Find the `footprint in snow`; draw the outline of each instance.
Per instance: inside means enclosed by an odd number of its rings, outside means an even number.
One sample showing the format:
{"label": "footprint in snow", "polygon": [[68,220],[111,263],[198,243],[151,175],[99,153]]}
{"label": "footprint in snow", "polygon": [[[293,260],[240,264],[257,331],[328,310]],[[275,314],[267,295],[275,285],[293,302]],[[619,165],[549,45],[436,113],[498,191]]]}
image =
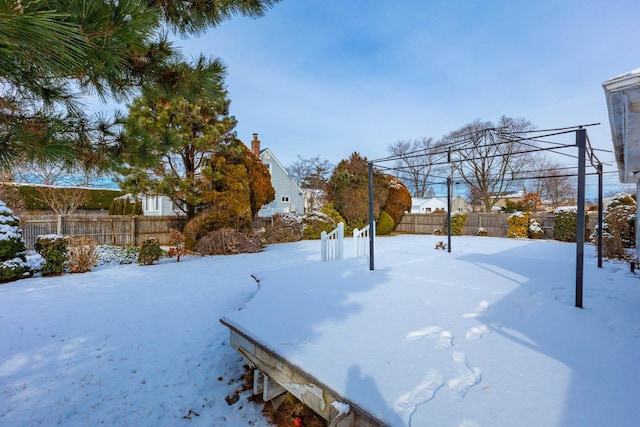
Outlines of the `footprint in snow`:
{"label": "footprint in snow", "polygon": [[479,383],[481,379],[481,370],[476,367],[472,367],[468,364],[465,353],[459,352],[454,352],[452,357],[459,374],[458,376],[447,381],[447,386],[456,392],[462,397],[465,395],[469,388]]}
{"label": "footprint in snow", "polygon": [[466,340],[471,340],[471,341],[480,339],[489,334],[490,333],[490,329],[485,325],[480,325],[482,326],[473,327],[468,330],[465,335]]}
{"label": "footprint in snow", "polygon": [[440,338],[438,344],[437,342],[436,348],[442,350],[450,348],[453,346],[453,337],[450,331],[442,331],[440,334]]}
{"label": "footprint in snow", "polygon": [[418,406],[427,402],[434,398],[435,393],[444,383],[442,374],[438,370],[431,368],[422,382],[417,385],[413,390],[402,393],[396,400],[394,404],[394,409],[398,415],[402,418],[406,425],[411,425],[410,421]]}
{"label": "footprint in snow", "polygon": [[483,313],[487,311],[490,305],[489,302],[482,300],[478,305],[474,311],[475,312],[463,314],[463,317],[468,318],[475,318],[479,316]]}
{"label": "footprint in snow", "polygon": [[442,328],[438,326],[430,326],[422,329],[410,332],[405,337],[409,340],[413,340],[438,334],[442,331]]}

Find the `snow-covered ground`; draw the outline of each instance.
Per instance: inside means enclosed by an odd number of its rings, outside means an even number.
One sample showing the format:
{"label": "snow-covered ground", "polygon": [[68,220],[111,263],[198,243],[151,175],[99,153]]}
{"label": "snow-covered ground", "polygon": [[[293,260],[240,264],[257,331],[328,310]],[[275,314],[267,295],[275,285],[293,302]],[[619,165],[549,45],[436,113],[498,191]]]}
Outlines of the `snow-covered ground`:
{"label": "snow-covered ground", "polygon": [[[452,253],[433,249],[441,236],[395,236],[376,240],[376,270],[371,272],[364,258],[321,264],[318,241],[273,245],[261,253],[223,257],[189,257],[178,263],[168,259],[156,266],[101,266],[91,273],[21,280],[0,287],[0,426],[64,425],[155,426],[191,425],[216,426],[268,425],[259,410],[245,395],[231,406],[224,399],[237,389],[243,361],[228,345],[228,331],[218,320],[223,317],[257,337],[326,384],[395,426],[636,426],[640,392],[640,275],[632,275],[625,263],[607,262],[597,270],[594,249],[586,247],[584,310],[574,308],[575,245],[553,242],[454,236]],[[259,290],[252,274],[261,281]],[[344,252],[351,253],[348,240]]]}

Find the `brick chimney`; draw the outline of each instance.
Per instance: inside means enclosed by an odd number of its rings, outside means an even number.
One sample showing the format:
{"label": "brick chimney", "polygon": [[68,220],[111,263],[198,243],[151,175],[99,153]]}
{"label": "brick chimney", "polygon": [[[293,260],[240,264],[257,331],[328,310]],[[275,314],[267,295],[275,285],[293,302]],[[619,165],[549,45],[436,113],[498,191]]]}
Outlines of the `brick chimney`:
{"label": "brick chimney", "polygon": [[260,140],[258,139],[258,135],[257,133],[253,133],[253,139],[251,143],[251,152],[257,156],[259,159],[260,157]]}

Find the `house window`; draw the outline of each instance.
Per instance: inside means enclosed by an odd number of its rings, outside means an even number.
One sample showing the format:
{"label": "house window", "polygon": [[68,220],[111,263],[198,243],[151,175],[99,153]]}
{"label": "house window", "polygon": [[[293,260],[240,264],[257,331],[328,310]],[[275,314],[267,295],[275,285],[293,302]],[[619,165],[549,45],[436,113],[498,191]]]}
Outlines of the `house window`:
{"label": "house window", "polygon": [[155,211],[159,211],[159,207],[160,199],[159,201],[160,197],[159,196],[155,196],[154,198],[155,206]]}
{"label": "house window", "polygon": [[425,208],[425,213],[431,213],[431,208]]}
{"label": "house window", "polygon": [[288,195],[284,196],[281,197],[281,202],[284,203],[289,203],[290,201],[290,199]]}

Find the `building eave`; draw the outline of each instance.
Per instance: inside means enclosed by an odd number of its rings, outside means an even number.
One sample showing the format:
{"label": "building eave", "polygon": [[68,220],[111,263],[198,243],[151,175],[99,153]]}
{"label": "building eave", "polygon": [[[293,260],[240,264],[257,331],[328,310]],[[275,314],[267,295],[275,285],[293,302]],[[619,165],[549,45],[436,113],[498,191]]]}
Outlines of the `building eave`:
{"label": "building eave", "polygon": [[640,67],[627,73],[611,78],[603,83],[603,88],[605,92],[614,150],[619,173],[620,183],[636,183],[640,177]]}

